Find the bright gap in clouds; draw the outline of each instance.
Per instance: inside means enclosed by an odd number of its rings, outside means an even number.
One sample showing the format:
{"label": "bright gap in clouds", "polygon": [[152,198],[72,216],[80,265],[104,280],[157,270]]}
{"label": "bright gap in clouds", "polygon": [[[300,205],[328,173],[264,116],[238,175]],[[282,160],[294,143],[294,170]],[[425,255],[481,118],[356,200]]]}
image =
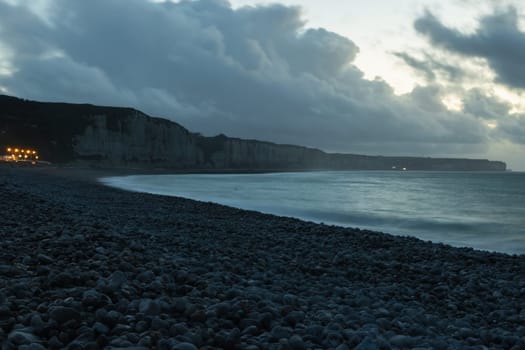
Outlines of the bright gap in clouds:
{"label": "bright gap in clouds", "polygon": [[507,101],[511,104],[511,108],[509,111],[510,114],[525,114],[525,94],[520,92],[509,89],[503,86],[495,85],[497,86],[493,86],[493,92],[495,96],[503,101]]}
{"label": "bright gap in clouds", "polygon": [[[503,9],[511,5],[519,9],[525,9],[524,5],[519,1],[492,1],[454,0],[450,1],[420,0],[393,1],[387,0],[373,0],[365,2],[357,0],[342,1],[338,0],[279,0],[281,4],[301,6],[308,27],[322,27],[347,37],[356,43],[360,50],[352,63],[362,71],[365,79],[372,80],[379,78],[387,82],[393,89],[395,94],[400,95],[411,91],[417,86],[424,86],[428,84],[423,75],[418,74],[393,53],[400,52],[419,52],[441,60],[440,53],[432,47],[426,39],[417,34],[413,27],[414,20],[429,10],[439,18],[445,26],[454,28],[465,34],[474,33],[478,27],[480,18],[494,12],[494,8]],[[482,85],[490,91],[494,89],[499,98],[512,104],[511,113],[525,113],[525,106],[521,93],[510,90],[493,83],[494,75],[482,59],[466,60],[458,55],[453,62],[458,70],[463,69],[471,74],[453,88],[468,89]],[[445,106],[452,111],[460,111],[462,107],[461,97],[456,94],[447,94],[442,101]],[[275,0],[231,0],[233,7],[250,6],[275,3]],[[437,76],[436,83],[449,85],[441,76]],[[520,18],[520,26],[525,28],[525,16]]]}
{"label": "bright gap in clouds", "polygon": [[358,0],[326,0],[322,1],[314,0],[230,0],[232,6],[236,8],[243,6],[254,6],[264,4],[280,3],[291,6],[301,6],[308,27],[316,28],[321,27],[347,37],[356,43],[360,51],[353,63],[364,73],[366,79],[373,80],[378,77],[389,83],[398,95],[410,92],[416,85],[425,85],[425,81],[397,58],[392,53],[402,51],[432,51],[432,48],[425,39],[418,35],[413,28],[413,21],[429,9],[441,19],[446,26],[456,28],[464,33],[474,32],[479,24],[479,18],[493,11],[495,2],[501,8],[509,5],[520,6],[519,1],[484,1],[455,0],[447,1],[425,0],[406,0],[402,1],[380,0],[372,0],[365,2]]}
{"label": "bright gap in clouds", "polygon": [[[401,94],[411,91],[415,85],[423,83],[421,79],[413,75],[408,66],[400,65],[390,52],[398,50],[409,42],[414,43],[423,41],[417,37],[412,29],[412,19],[415,15],[414,8],[420,8],[416,1],[393,2],[389,1],[371,1],[365,2],[353,0],[348,1],[332,0],[319,1],[315,0],[281,0],[277,2],[290,6],[300,6],[307,26],[311,28],[324,28],[346,37],[353,41],[361,49],[353,63],[363,72],[366,79],[373,80],[379,77],[389,83],[397,94]],[[272,0],[231,0],[233,7],[250,6],[277,3]],[[407,14],[414,12],[413,16],[409,18]]]}

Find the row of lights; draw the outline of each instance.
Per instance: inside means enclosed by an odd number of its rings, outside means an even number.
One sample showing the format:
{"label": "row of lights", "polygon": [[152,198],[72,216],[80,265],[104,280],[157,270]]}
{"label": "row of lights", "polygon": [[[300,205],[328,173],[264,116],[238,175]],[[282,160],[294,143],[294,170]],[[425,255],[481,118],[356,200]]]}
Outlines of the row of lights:
{"label": "row of lights", "polygon": [[36,150],[13,148],[9,147],[6,149],[7,153],[11,155],[11,159],[16,161],[17,160],[25,160],[30,159],[37,160],[40,158],[39,157]]}

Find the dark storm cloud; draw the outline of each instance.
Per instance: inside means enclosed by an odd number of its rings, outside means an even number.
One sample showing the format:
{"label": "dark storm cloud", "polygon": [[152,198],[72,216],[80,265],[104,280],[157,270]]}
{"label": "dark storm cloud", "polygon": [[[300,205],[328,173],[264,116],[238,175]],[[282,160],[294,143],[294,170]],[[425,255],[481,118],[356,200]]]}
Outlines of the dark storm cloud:
{"label": "dark storm cloud", "polygon": [[433,44],[455,53],[467,56],[484,58],[495,73],[499,82],[515,88],[525,88],[525,32],[521,31],[518,25],[518,14],[515,8],[510,7],[504,12],[500,12],[483,17],[480,21],[478,29],[472,34],[465,34],[455,29],[448,28],[436,17],[432,13],[428,12],[422,17],[415,21],[414,26],[417,31],[427,36]]}
{"label": "dark storm cloud", "polygon": [[332,150],[374,153],[443,154],[480,152],[489,142],[489,130],[473,113],[451,112],[441,102],[442,91],[438,86],[420,87],[408,94],[396,96],[389,85],[380,80],[370,81],[351,63],[360,50],[351,40],[323,29],[306,29],[299,8],[276,5],[232,9],[228,2],[218,0],[182,1],[178,3],[154,3],[143,0],[52,0],[46,22],[25,8],[29,2],[12,5],[0,0],[0,43],[9,48],[14,69],[11,75],[0,77],[0,83],[12,94],[27,98],[133,106],[151,114],[170,118],[197,132],[208,134],[224,133],[228,135],[307,145]]}
{"label": "dark storm cloud", "polygon": [[435,74],[430,63],[422,60],[419,60],[408,54],[403,52],[397,52],[393,54],[402,60],[414,69],[422,73],[428,81],[433,81],[437,78]]}
{"label": "dark storm cloud", "polygon": [[16,48],[18,55],[36,55],[48,48],[48,43],[50,39],[48,36],[49,32],[48,29],[41,20],[35,18],[35,15],[26,8],[15,7],[4,2],[0,1],[0,41]]}

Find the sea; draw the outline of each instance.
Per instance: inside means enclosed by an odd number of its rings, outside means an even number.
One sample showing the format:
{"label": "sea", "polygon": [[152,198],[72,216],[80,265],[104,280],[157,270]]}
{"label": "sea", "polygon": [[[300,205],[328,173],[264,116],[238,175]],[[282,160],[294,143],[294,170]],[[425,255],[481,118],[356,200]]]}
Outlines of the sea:
{"label": "sea", "polygon": [[525,254],[525,172],[437,172],[415,171],[320,171],[255,174],[195,174],[173,175],[139,175],[103,178],[99,180],[107,185],[127,190],[188,198],[283,216],[294,217],[314,222],[366,229],[405,236],[414,236],[424,240],[449,244],[455,246],[514,254]]}

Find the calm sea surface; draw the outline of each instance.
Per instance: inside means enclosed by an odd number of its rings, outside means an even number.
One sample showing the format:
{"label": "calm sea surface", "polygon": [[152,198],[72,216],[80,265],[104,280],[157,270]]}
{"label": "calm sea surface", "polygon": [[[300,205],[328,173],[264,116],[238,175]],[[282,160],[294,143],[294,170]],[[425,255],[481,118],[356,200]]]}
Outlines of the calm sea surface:
{"label": "calm sea surface", "polygon": [[127,190],[184,197],[205,201],[210,201],[236,207],[331,224],[363,228],[401,235],[409,235],[437,242],[442,242],[457,246],[468,246],[480,249],[510,253],[525,254],[525,173],[439,172],[400,172],[359,171],[355,172],[309,172],[293,173],[214,175],[147,175],[103,178],[102,183]]}

